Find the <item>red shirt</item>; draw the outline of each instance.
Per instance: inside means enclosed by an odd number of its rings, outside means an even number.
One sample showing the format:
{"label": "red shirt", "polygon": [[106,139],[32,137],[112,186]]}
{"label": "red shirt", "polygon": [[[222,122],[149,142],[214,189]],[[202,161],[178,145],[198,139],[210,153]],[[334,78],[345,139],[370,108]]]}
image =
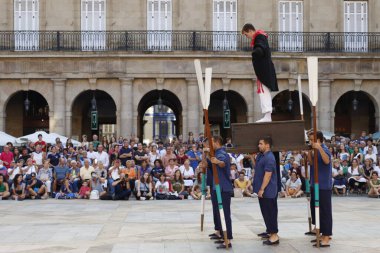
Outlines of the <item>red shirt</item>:
{"label": "red shirt", "polygon": [[37,141],[36,143],[35,141],[35,146],[38,145],[40,145],[42,147],[42,151],[45,152],[47,151],[47,146],[45,141]]}
{"label": "red shirt", "polygon": [[4,163],[5,167],[8,168],[10,167],[10,164],[13,160],[14,156],[12,152],[2,152],[0,156],[0,159],[3,161],[9,163],[7,164]]}

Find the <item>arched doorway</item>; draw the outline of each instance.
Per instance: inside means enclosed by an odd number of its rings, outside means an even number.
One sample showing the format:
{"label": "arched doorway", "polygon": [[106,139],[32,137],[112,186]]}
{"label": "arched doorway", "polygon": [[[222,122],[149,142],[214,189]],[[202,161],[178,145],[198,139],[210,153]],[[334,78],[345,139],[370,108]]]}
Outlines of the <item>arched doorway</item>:
{"label": "arched doorway", "polygon": [[[100,90],[88,90],[79,94],[74,101],[72,107],[72,137],[76,139],[80,140],[81,135],[85,134],[89,136],[89,140],[92,140],[91,135],[96,134],[100,136],[104,135],[109,137],[112,135],[116,135],[116,115],[116,105],[113,99],[109,94],[104,91]],[[92,130],[91,123],[91,113],[94,109],[97,110],[98,120],[98,130]],[[95,101],[95,106],[93,109],[93,101]]]}
{"label": "arched doorway", "polygon": [[[275,121],[298,120],[302,119],[301,118],[300,107],[299,95],[298,91],[294,91],[284,90],[277,94],[272,100],[273,111],[272,114],[272,120]],[[312,117],[311,104],[308,98],[305,94],[302,94],[303,113],[304,115],[305,129],[311,129]]]}
{"label": "arched doorway", "polygon": [[164,141],[166,141],[175,136],[179,136],[182,132],[182,104],[175,94],[167,90],[152,90],[143,96],[138,105],[138,116],[137,120],[138,124],[137,132],[137,136],[139,136],[141,141],[150,142],[153,140],[158,138]]}
{"label": "arched doorway", "polygon": [[335,128],[335,133],[345,136],[349,137],[351,134],[355,134],[355,136],[360,136],[361,131],[365,130],[369,133],[372,133],[376,131],[376,122],[375,113],[376,109],[372,99],[367,93],[360,91],[349,91],[341,96],[338,100],[335,106],[334,113],[335,111],[335,120],[334,124]]}
{"label": "arched doorway", "polygon": [[28,91],[21,91],[17,92],[10,97],[6,105],[6,124],[5,131],[9,134],[16,136],[21,136],[33,133],[40,130],[44,131],[49,132],[49,106],[46,99],[39,93],[35,91],[30,90]]}
{"label": "arched doorway", "polygon": [[221,90],[217,90],[211,94],[210,100],[209,113],[209,119],[213,135],[221,135],[224,139],[227,137],[231,137],[231,128],[223,128],[223,102],[226,97],[228,104],[230,111],[230,123],[247,123],[247,105],[243,97],[238,93],[232,90],[226,91]]}

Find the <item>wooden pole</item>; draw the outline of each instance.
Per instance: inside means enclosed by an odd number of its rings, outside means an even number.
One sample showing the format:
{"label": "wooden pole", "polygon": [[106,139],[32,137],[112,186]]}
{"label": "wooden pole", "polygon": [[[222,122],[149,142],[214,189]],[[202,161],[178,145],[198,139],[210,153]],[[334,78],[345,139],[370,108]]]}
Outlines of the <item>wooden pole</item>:
{"label": "wooden pole", "polygon": [[[226,225],[223,207],[222,202],[221,191],[219,183],[219,178],[217,169],[215,164],[212,164],[212,167],[214,184],[216,192],[219,211],[222,228],[224,240],[226,248],[228,248],[228,244],[227,242],[228,240],[227,236]],[[208,115],[208,110],[204,109],[205,121],[206,136],[207,136],[209,142],[210,156],[210,157],[214,157],[215,155],[215,151],[213,147],[213,141],[212,139],[210,127]]]}

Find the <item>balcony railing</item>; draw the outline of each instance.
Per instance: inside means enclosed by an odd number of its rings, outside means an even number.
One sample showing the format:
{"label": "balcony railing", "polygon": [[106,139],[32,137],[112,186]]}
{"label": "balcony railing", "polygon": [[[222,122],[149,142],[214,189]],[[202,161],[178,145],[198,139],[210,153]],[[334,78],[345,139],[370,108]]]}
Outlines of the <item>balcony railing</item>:
{"label": "balcony railing", "polygon": [[[238,32],[181,31],[81,31],[0,31],[0,51],[207,51],[211,52],[216,51],[250,51],[250,41]],[[365,53],[380,52],[380,33],[302,33],[280,32],[268,32],[271,49],[275,52],[320,52]]]}

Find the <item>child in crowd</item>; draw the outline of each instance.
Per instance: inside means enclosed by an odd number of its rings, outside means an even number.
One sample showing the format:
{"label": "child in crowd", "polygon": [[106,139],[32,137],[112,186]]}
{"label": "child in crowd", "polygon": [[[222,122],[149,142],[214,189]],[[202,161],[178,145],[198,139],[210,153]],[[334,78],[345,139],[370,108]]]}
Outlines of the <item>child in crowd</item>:
{"label": "child in crowd", "polygon": [[91,190],[89,186],[88,187],[88,183],[89,182],[85,181],[83,182],[78,195],[78,199],[89,199],[90,194]]}

